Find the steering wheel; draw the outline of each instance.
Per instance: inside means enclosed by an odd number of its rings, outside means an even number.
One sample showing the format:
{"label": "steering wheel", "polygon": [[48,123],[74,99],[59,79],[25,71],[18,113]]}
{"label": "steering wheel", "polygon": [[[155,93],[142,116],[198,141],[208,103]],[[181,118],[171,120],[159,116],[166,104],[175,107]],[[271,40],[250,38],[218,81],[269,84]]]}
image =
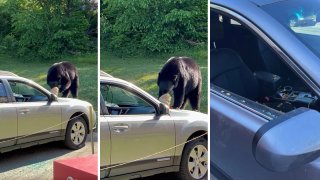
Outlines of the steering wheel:
{"label": "steering wheel", "polygon": [[18,96],[14,96],[17,103],[18,102],[28,102],[29,101],[31,97],[24,97]]}

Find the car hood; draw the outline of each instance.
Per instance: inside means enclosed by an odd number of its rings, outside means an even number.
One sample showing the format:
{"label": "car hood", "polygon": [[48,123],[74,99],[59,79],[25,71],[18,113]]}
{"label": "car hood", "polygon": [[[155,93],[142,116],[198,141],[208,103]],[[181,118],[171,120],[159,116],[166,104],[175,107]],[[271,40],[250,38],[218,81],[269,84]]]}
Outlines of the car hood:
{"label": "car hood", "polygon": [[71,98],[60,98],[60,97],[56,100],[58,100],[58,102],[68,103],[72,104],[81,105],[92,106],[90,103],[82,100]]}
{"label": "car hood", "polygon": [[186,117],[186,119],[193,120],[200,120],[207,121],[208,119],[208,115],[203,113],[194,111],[186,110],[182,110],[170,109],[169,114],[172,118],[177,117],[181,118]]}

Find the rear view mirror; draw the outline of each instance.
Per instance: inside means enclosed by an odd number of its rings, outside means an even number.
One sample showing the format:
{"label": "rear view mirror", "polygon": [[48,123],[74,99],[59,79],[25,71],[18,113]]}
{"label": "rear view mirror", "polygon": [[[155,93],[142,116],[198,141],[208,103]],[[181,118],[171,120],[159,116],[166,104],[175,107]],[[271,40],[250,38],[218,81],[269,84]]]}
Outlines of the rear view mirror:
{"label": "rear view mirror", "polygon": [[256,134],[253,141],[253,155],[258,163],[267,169],[278,172],[287,171],[304,165],[311,162],[320,156],[320,113],[316,111],[305,108],[299,108],[263,125]]}

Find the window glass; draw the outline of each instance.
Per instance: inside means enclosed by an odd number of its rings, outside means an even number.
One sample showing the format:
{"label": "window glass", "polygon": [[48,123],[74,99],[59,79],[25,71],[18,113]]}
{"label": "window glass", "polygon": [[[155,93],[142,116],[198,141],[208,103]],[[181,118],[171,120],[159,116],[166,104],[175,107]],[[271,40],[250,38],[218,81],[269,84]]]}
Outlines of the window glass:
{"label": "window glass", "polygon": [[266,5],[262,7],[263,9],[291,31],[294,34],[306,45],[320,58],[320,1],[308,0],[300,1],[302,0],[293,0],[291,1],[283,1]]}
{"label": "window glass", "polygon": [[9,81],[10,86],[16,101],[17,102],[33,102],[44,101],[48,101],[48,97],[39,90],[31,86],[21,82],[11,81]]}
{"label": "window glass", "polygon": [[119,115],[138,114],[152,114],[156,113],[154,107],[136,95],[124,89],[115,86],[105,85],[101,84],[101,94],[103,97],[105,105],[107,108],[110,114],[115,115]]}
{"label": "window glass", "polygon": [[4,85],[1,81],[0,83],[0,103],[7,103],[8,101],[8,99],[5,89]]}

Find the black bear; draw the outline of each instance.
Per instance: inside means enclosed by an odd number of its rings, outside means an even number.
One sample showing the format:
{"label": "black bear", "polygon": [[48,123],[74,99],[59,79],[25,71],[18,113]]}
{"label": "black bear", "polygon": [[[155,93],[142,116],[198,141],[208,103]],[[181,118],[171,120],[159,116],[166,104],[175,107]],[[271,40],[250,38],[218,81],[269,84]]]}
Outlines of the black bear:
{"label": "black bear", "polygon": [[184,109],[186,105],[188,98],[190,103],[193,110],[198,111],[200,107],[200,98],[202,83],[201,72],[199,67],[196,62],[192,59],[188,57],[171,57],[165,64],[159,73],[157,82],[159,89],[159,99],[163,95],[173,90],[174,98],[174,102],[172,108],[179,109]]}
{"label": "black bear", "polygon": [[78,97],[79,77],[78,72],[75,66],[69,62],[64,61],[66,62],[61,62],[53,64],[48,71],[47,78],[47,84],[49,85],[51,89],[58,88],[59,88],[59,92],[62,93],[62,97],[68,97],[70,92],[71,92],[73,98],[77,98]]}

